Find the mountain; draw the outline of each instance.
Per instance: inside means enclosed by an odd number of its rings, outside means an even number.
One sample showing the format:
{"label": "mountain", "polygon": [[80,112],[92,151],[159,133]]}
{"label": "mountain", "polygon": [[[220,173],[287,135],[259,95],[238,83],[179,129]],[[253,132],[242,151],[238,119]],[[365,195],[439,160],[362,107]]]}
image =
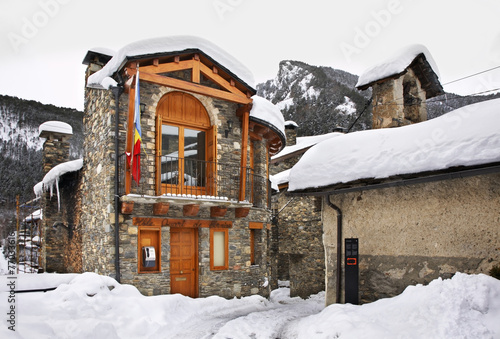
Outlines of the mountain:
{"label": "mountain", "polygon": [[[314,66],[298,61],[285,60],[280,63],[277,77],[262,84],[257,84],[257,94],[272,102],[280,108],[286,120],[294,120],[299,126],[298,135],[303,136],[323,134],[331,132],[338,126],[346,129],[353,124],[359,114],[367,104],[371,96],[371,90],[361,92],[355,89],[358,77],[347,72],[328,67]],[[361,130],[371,127],[371,106],[367,108],[357,123],[352,130]]]}
{"label": "mountain", "polygon": [[15,211],[16,196],[20,195],[20,202],[23,203],[34,198],[33,186],[42,180],[42,150],[43,140],[38,137],[38,129],[41,124],[47,121],[56,120],[65,122],[73,126],[73,135],[70,141],[70,156],[72,160],[82,156],[83,134],[83,113],[75,109],[57,107],[52,105],[45,105],[37,102],[4,95],[0,95],[0,226],[4,225],[5,220],[11,218]]}
{"label": "mountain", "polygon": [[[312,66],[300,61],[285,60],[279,63],[279,70],[276,78],[257,85],[257,94],[269,100],[280,108],[286,120],[294,120],[299,126],[297,136],[321,135],[330,132],[337,126],[348,129],[360,115],[359,119],[352,127],[351,131],[370,129],[372,124],[372,116],[371,105],[365,108],[371,96],[371,90],[359,91],[355,87],[359,76],[340,70],[321,66]],[[463,106],[482,101],[500,97],[500,94],[481,96],[460,96],[455,94],[447,93],[446,94],[427,100],[428,120]]]}

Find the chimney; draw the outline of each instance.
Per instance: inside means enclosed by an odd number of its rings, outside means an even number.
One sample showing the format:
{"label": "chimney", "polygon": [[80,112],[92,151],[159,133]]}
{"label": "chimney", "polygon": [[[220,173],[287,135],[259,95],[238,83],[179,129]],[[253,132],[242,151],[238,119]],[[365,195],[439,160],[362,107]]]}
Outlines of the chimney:
{"label": "chimney", "polygon": [[47,121],[39,126],[39,137],[46,139],[43,145],[43,158],[42,163],[44,175],[50,171],[54,167],[59,164],[69,161],[70,149],[69,139],[72,135],[72,127],[67,123],[56,121]]}
{"label": "chimney", "polygon": [[289,146],[296,145],[297,132],[298,124],[293,121],[290,120],[285,122],[285,123],[286,145]]}

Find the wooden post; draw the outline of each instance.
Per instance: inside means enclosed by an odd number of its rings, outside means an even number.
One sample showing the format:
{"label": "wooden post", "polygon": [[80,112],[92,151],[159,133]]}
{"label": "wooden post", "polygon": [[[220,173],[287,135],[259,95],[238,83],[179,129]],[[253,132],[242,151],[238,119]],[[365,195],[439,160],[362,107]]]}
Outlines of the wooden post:
{"label": "wooden post", "polygon": [[242,127],[241,158],[241,163],[240,184],[239,201],[245,201],[246,181],[247,154],[248,141],[249,123],[250,105],[246,105],[243,112],[242,117]]}

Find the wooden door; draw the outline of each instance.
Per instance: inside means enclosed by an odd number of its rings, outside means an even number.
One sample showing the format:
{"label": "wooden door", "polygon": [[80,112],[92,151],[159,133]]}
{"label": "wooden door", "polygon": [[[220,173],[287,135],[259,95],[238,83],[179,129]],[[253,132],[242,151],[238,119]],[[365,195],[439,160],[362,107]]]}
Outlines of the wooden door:
{"label": "wooden door", "polygon": [[197,266],[198,262],[197,249],[197,230],[193,228],[170,228],[170,270],[171,294],[179,293],[186,296],[193,297],[197,297],[198,291],[198,275]]}

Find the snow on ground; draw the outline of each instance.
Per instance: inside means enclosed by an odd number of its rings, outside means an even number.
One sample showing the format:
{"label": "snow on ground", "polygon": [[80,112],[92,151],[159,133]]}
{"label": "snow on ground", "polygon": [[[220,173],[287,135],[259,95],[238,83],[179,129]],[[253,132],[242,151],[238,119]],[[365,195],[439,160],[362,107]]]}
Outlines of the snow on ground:
{"label": "snow on ground", "polygon": [[[5,319],[0,331],[0,337],[5,338],[222,338],[458,338],[500,338],[500,281],[485,275],[469,275],[458,273],[451,279],[445,280],[438,279],[425,286],[420,285],[408,287],[401,295],[360,306],[335,304],[324,308],[324,293],[320,293],[305,300],[298,298],[289,298],[289,288],[282,288],[272,291],[270,300],[257,296],[229,299],[220,298],[216,296],[194,299],[175,294],[149,297],[142,296],[134,286],[118,284],[114,279],[92,273],[74,275],[54,274],[30,275],[18,275],[16,281],[19,287],[60,285],[56,290],[43,293],[24,293],[16,295],[16,332],[9,331]],[[6,314],[8,309],[8,276],[0,276],[0,310]]]}

